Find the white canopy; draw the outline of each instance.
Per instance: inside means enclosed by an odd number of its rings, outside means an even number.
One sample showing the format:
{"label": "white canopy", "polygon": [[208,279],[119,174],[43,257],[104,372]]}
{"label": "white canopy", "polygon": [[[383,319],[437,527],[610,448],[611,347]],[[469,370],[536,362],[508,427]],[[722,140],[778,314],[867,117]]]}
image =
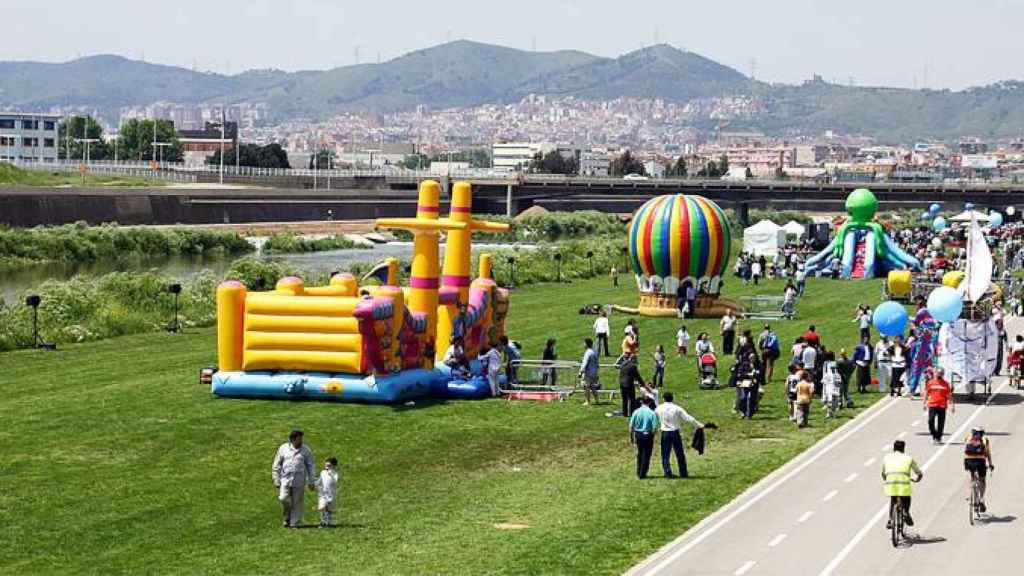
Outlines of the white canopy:
{"label": "white canopy", "polygon": [[786,243],[786,232],[783,228],[768,220],[762,220],[752,226],[745,229],[743,233],[744,237],[743,252],[757,256],[763,255],[769,257],[775,256]]}
{"label": "white canopy", "polygon": [[965,211],[955,216],[949,218],[948,221],[953,222],[970,222],[973,214],[976,221],[980,223],[988,223],[990,219],[987,214],[974,210],[966,211]]}
{"label": "white canopy", "polygon": [[791,220],[782,227],[785,231],[787,235],[795,235],[801,237],[805,234],[806,228],[798,222]]}

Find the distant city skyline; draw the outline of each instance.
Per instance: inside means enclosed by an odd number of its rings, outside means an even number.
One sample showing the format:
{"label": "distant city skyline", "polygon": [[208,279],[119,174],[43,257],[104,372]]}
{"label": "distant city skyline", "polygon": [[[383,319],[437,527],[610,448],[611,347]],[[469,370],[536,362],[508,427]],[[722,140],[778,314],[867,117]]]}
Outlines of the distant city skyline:
{"label": "distant city skyline", "polygon": [[4,7],[5,21],[18,25],[5,27],[0,59],[60,62],[97,54],[116,54],[144,61],[229,74],[249,69],[318,70],[353,64],[383,61],[451,40],[465,39],[529,50],[579,50],[610,58],[659,42],[687,49],[767,82],[799,83],[815,74],[842,84],[957,89],[1024,77],[1017,62],[1024,42],[1016,27],[1024,20],[1024,0],[974,0],[970,6],[949,0],[870,0],[826,6],[812,0],[787,0],[775,3],[747,1],[622,3],[603,0],[526,0],[504,5],[468,1],[351,3],[325,0],[244,0],[205,1],[179,0],[174,3],[140,5],[127,0],[87,3],[54,0],[46,12],[31,4],[13,3]]}

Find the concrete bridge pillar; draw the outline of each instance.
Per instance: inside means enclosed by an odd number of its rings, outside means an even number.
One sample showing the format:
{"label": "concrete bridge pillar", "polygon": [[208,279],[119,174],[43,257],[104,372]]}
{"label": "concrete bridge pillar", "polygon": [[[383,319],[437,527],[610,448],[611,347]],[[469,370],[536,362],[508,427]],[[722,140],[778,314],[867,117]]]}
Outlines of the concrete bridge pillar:
{"label": "concrete bridge pillar", "polygon": [[748,227],[750,225],[749,204],[745,202],[735,202],[735,211],[739,225],[744,228]]}
{"label": "concrete bridge pillar", "polygon": [[513,184],[509,183],[506,190],[506,217],[512,217],[515,215],[513,203]]}

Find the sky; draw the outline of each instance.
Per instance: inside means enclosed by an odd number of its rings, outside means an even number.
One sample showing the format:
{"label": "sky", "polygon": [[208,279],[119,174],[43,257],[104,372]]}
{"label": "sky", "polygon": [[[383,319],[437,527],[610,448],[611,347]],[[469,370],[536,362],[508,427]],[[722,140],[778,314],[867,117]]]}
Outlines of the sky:
{"label": "sky", "polygon": [[815,74],[845,84],[956,89],[1023,77],[1019,55],[1024,52],[1024,0],[713,0],[616,1],[602,0],[429,0],[408,1],[304,0],[176,0],[169,2],[49,0],[45,12],[36,3],[5,1],[1,17],[15,26],[3,26],[0,60],[66,61],[82,56],[110,53],[151,62],[232,74],[255,68],[294,70],[326,69],[355,63],[357,51],[361,63],[385,60],[450,40],[467,39],[528,50],[572,49],[613,57],[658,42],[690,50],[768,82],[799,83]]}

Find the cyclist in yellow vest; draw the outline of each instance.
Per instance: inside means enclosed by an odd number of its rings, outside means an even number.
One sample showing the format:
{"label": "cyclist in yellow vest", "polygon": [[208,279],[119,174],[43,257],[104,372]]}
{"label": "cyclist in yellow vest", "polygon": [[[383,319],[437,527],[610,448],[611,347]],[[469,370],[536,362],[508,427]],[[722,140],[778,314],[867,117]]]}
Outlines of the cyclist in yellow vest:
{"label": "cyclist in yellow vest", "polygon": [[[901,440],[895,440],[892,451],[883,458],[882,476],[885,486],[885,493],[890,499],[890,516],[898,498],[902,500],[905,521],[908,526],[914,525],[910,512],[912,491],[911,484],[912,474],[916,476],[915,483],[923,479],[923,473],[914,459],[905,453],[905,442]],[[886,528],[891,530],[891,519]]]}

